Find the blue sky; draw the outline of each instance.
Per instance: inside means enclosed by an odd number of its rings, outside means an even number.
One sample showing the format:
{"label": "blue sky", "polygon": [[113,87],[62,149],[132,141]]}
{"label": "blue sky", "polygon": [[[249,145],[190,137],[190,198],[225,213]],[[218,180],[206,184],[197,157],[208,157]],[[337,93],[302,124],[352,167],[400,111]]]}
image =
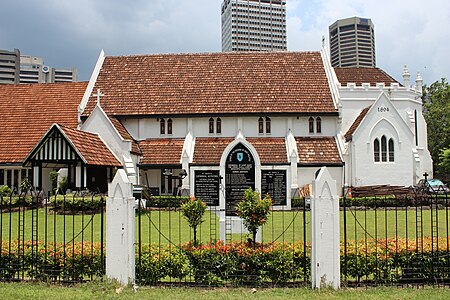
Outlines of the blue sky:
{"label": "blue sky", "polygon": [[[221,51],[221,28],[220,7],[222,0],[18,0],[12,1],[0,0],[0,49],[10,50],[17,48],[24,54],[43,57],[46,64],[55,67],[78,67],[80,80],[88,80],[101,49],[104,49],[107,55],[124,55],[154,53],[217,52]],[[421,73],[425,83],[430,84],[443,77],[450,79],[450,1],[443,0],[411,1],[380,0],[376,1],[362,0],[287,0],[288,10],[288,51],[320,51],[322,36],[325,36],[328,44],[328,26],[338,19],[354,16],[371,18],[375,26],[376,57],[378,66],[400,81],[403,65],[407,64],[414,80],[417,72]]]}

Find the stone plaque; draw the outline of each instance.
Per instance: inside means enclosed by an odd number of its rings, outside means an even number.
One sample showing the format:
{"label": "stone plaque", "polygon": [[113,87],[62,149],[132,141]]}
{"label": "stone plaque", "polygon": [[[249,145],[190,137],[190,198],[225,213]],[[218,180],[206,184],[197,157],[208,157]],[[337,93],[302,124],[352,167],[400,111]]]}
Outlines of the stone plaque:
{"label": "stone plaque", "polygon": [[242,144],[237,144],[230,152],[227,158],[225,167],[226,213],[228,215],[236,215],[235,205],[243,199],[244,191],[251,187],[254,191],[255,187],[255,164],[254,159],[250,151]]}
{"label": "stone plaque", "polygon": [[261,196],[264,197],[268,193],[272,199],[274,205],[287,205],[286,196],[287,191],[286,186],[286,170],[262,170],[261,175],[262,175],[261,182]]}
{"label": "stone plaque", "polygon": [[209,206],[219,206],[219,194],[220,176],[220,172],[217,170],[196,170],[194,177],[194,189],[195,197],[199,198]]}

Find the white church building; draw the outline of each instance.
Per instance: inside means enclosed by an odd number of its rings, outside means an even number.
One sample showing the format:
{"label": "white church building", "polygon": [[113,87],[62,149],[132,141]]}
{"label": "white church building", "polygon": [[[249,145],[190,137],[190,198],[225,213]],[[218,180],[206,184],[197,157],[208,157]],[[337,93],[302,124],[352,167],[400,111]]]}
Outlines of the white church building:
{"label": "white church building", "polygon": [[[147,186],[154,195],[171,195],[181,190],[182,194],[199,196],[210,205],[221,206],[237,201],[248,186],[271,195],[275,205],[290,207],[292,198],[298,196],[299,189],[313,180],[321,166],[327,166],[337,183],[339,195],[343,193],[343,187],[388,184],[406,186],[415,184],[425,172],[432,174],[432,162],[427,146],[427,128],[422,113],[422,80],[419,74],[413,84],[405,66],[402,84],[378,68],[332,68],[326,50],[314,52],[259,52],[137,55],[131,56],[105,56],[102,50],[78,108],[78,131],[94,135],[99,155],[95,156],[91,142],[63,127],[54,126],[43,136],[24,161],[24,166],[33,169],[34,183],[42,182],[42,168],[57,166],[39,163],[45,149],[58,149],[52,136],[61,137],[73,151],[68,170],[73,188],[95,187],[100,181],[110,181],[116,168],[123,167],[133,183]],[[52,150],[48,156],[59,163],[66,161],[62,151]],[[101,160],[107,149],[107,159]]]}

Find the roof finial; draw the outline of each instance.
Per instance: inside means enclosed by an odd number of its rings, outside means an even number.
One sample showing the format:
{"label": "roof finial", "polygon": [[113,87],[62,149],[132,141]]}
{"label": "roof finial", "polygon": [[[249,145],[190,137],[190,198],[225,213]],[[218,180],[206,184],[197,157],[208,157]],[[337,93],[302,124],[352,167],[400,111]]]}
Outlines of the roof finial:
{"label": "roof finial", "polygon": [[404,86],[409,88],[410,86],[410,73],[408,69],[407,65],[404,65],[402,77],[403,77],[403,84]]}
{"label": "roof finial", "polygon": [[102,97],[106,95],[102,93],[100,89],[97,89],[97,94],[93,94],[93,96],[97,97],[97,105],[100,106],[100,102],[101,98]]}
{"label": "roof finial", "polygon": [[418,71],[416,79],[416,89],[420,92],[422,92],[423,80],[421,75]]}

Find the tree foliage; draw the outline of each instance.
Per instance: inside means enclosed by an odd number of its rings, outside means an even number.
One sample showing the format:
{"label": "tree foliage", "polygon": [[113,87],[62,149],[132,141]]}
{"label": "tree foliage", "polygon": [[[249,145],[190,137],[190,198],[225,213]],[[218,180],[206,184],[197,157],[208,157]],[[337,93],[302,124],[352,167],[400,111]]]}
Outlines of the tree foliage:
{"label": "tree foliage", "polygon": [[265,224],[270,213],[270,208],[272,204],[272,200],[269,195],[266,195],[264,199],[262,199],[259,193],[251,189],[253,188],[249,188],[245,191],[243,200],[238,203],[236,207],[237,212],[238,216],[242,218],[245,226],[249,231],[252,235],[254,243],[256,240],[256,235],[259,227]]}
{"label": "tree foliage", "polygon": [[424,86],[424,114],[428,127],[428,148],[433,159],[435,172],[439,176],[446,176],[445,172],[441,163],[441,159],[440,155],[442,150],[450,147],[450,86],[446,79],[442,79],[441,81],[437,81],[429,86],[430,87]]}
{"label": "tree foliage", "polygon": [[450,173],[450,148],[446,148],[446,149],[441,150],[440,155],[440,161],[439,165],[441,168],[441,170],[447,174],[447,177]]}
{"label": "tree foliage", "polygon": [[190,199],[181,205],[181,212],[188,222],[190,227],[193,229],[194,237],[194,245],[198,244],[197,243],[196,235],[197,231],[197,226],[201,224],[204,220],[203,221],[203,216],[206,210],[207,206],[200,198],[191,197]]}

